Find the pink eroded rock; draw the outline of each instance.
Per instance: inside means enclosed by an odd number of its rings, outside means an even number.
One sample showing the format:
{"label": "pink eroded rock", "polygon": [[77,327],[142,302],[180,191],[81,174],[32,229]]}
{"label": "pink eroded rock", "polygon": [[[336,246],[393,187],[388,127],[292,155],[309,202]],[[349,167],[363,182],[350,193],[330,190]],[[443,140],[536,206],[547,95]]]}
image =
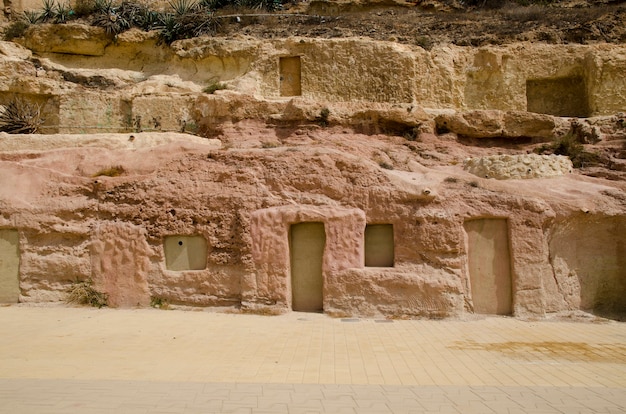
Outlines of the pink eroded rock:
{"label": "pink eroded rock", "polygon": [[[325,292],[336,282],[334,275],[346,269],[363,267],[363,234],[365,227],[365,215],[362,210],[330,206],[304,206],[290,205],[254,211],[251,215],[252,256],[256,269],[256,282],[250,286],[255,286],[256,291],[242,291],[243,298],[249,302],[265,302],[269,304],[277,303],[290,308],[291,296],[290,263],[289,231],[292,224],[307,222],[324,222],[326,237],[322,275]],[[329,298],[325,293],[324,298]]]}
{"label": "pink eroded rock", "polygon": [[144,230],[129,223],[114,222],[99,224],[94,233],[94,239],[91,246],[92,260],[92,277],[94,281],[94,287],[108,296],[108,305],[114,307],[146,306],[150,304],[150,296],[147,279],[149,264],[150,247],[146,242]]}

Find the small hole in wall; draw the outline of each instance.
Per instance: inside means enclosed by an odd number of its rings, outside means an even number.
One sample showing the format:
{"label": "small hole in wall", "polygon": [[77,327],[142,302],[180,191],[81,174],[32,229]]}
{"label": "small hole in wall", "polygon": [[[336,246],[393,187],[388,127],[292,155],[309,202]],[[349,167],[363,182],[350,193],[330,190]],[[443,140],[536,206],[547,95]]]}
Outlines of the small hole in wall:
{"label": "small hole in wall", "polygon": [[183,241],[179,241],[178,244],[180,246],[184,245],[183,244]]}

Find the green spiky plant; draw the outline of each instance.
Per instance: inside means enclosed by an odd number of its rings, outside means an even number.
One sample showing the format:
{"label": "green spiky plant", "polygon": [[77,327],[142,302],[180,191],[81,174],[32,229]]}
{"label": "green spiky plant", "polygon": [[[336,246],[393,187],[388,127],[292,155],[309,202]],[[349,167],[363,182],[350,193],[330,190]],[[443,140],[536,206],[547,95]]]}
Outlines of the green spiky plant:
{"label": "green spiky plant", "polygon": [[21,20],[29,24],[36,24],[40,22],[41,20],[41,13],[36,11],[26,10],[28,11],[24,11],[21,17]]}
{"label": "green spiky plant", "polygon": [[551,154],[568,156],[575,168],[580,168],[586,165],[597,163],[600,157],[596,154],[591,152],[585,151],[583,144],[578,141],[577,137],[570,133],[561,137],[552,143],[550,144],[544,144],[539,147],[534,149],[534,152],[538,154]]}
{"label": "green spiky plant", "polygon": [[56,5],[54,0],[43,0],[43,7],[40,17],[41,15],[41,21],[44,22],[48,22],[54,20],[56,12]]}
{"label": "green spiky plant", "polygon": [[158,29],[161,21],[161,14],[158,12],[150,10],[146,10],[137,17],[136,23],[142,30],[148,31]]}
{"label": "green spiky plant", "polygon": [[63,3],[59,3],[56,7],[54,11],[54,23],[59,24],[65,24],[74,16],[74,12],[69,4]]}
{"label": "green spiky plant", "polygon": [[130,1],[123,1],[117,10],[120,16],[121,16],[128,22],[130,26],[142,27],[147,14],[154,14],[155,12],[150,13],[150,10],[145,6],[141,4]]}
{"label": "green spiky plant", "polygon": [[96,13],[100,13],[109,12],[113,7],[113,0],[95,0],[94,3],[94,8]]}
{"label": "green spiky plant", "polygon": [[169,45],[180,37],[181,29],[181,25],[172,13],[166,13],[168,14],[161,15],[158,22],[157,27],[159,31],[159,42],[164,43]]}
{"label": "green spiky plant", "polygon": [[198,9],[198,4],[193,0],[168,0],[169,5],[173,9],[176,16],[183,16],[191,13]]}
{"label": "green spiky plant", "polygon": [[108,12],[102,12],[97,14],[94,18],[92,25],[104,28],[107,34],[112,35],[117,35],[129,29],[131,26],[130,22],[121,14],[115,9],[111,8]]}

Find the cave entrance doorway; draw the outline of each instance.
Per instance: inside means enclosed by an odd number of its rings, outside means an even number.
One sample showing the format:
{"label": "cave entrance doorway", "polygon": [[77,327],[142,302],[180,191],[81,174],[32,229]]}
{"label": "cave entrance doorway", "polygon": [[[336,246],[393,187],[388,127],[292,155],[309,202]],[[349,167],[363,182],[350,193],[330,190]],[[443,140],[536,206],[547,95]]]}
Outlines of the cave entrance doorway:
{"label": "cave entrance doorway", "polygon": [[527,111],[530,112],[567,117],[588,117],[590,112],[585,83],[582,77],[574,76],[569,77],[527,80],[526,86],[527,104]]}
{"label": "cave entrance doorway", "polygon": [[280,83],[280,96],[301,96],[302,92],[301,85],[301,60],[300,56],[294,56],[290,57],[281,57],[279,61]]}
{"label": "cave entrance doorway", "polygon": [[492,218],[467,220],[464,225],[467,234],[468,248],[468,264],[474,312],[482,314],[490,314],[507,315],[512,313],[512,288],[508,224],[508,219]]}
{"label": "cave entrance doorway", "polygon": [[292,306],[293,311],[314,312],[321,312],[323,308],[323,283],[322,268],[324,251],[326,239],[324,225],[320,222],[306,222],[292,225],[290,229],[290,254],[291,272]]}
{"label": "cave entrance doorway", "polygon": [[20,289],[19,288],[19,236],[17,230],[1,229],[0,232],[0,303],[17,303],[19,298]]}

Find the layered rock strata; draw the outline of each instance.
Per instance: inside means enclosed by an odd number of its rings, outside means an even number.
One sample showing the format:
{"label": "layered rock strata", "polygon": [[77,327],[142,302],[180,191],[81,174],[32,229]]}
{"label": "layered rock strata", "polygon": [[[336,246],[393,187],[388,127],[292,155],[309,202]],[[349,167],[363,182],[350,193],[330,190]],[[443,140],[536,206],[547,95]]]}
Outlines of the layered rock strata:
{"label": "layered rock strata", "polygon": [[[225,306],[262,313],[301,310],[299,302],[336,316],[439,317],[491,313],[530,317],[582,309],[611,317],[626,312],[625,239],[626,188],[623,181],[581,176],[565,162],[528,155],[534,147],[569,134],[606,151],[619,179],[622,142],[626,139],[622,111],[626,100],[626,60],[623,46],[553,46],[524,44],[476,49],[453,47],[423,49],[361,39],[194,39],[175,43],[171,48],[157,46],[154,35],[130,30],[113,42],[96,29],[69,25],[30,32],[19,43],[0,42],[0,105],[18,97],[40,105],[45,122],[40,135],[0,135],[0,244],[3,261],[1,286],[7,286],[7,298],[24,302],[61,302],[74,282],[92,279],[96,289],[108,295],[110,306],[146,306],[153,303],[193,306]],[[497,156],[491,165],[502,164],[505,173],[475,175],[463,169],[464,159]],[[294,58],[300,59],[300,96],[284,96],[299,89],[281,79],[281,67],[293,68]],[[512,172],[520,163],[530,162],[536,171],[553,164],[563,174],[550,178]],[[204,94],[206,84],[222,82],[228,89]],[[319,272],[295,273],[294,268],[319,268]],[[295,230],[300,223],[313,224],[304,231]],[[316,251],[317,256],[300,256],[301,251]]]}

